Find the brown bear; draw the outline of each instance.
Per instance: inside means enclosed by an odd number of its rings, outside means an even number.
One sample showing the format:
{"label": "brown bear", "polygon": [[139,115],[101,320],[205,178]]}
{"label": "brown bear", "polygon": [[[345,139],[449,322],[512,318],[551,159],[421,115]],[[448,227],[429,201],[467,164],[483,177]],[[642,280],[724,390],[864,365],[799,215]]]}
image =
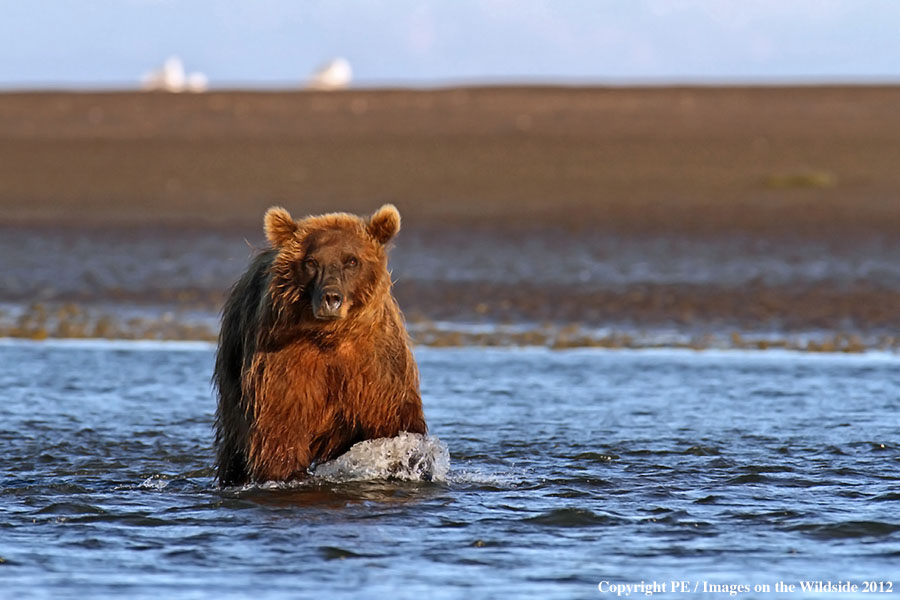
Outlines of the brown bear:
{"label": "brown bear", "polygon": [[401,313],[391,291],[391,280],[387,266],[386,245],[400,229],[400,215],[393,205],[385,205],[367,219],[342,212],[294,220],[284,208],[273,207],[266,212],[263,226],[271,248],[260,253],[232,290],[224,306],[213,380],[219,394],[216,418],[217,478],[221,486],[274,480],[282,481],[306,477],[311,464],[327,461],[347,451],[354,443],[368,439],[396,436],[402,432],[423,433],[427,432],[420,398],[418,373]]}

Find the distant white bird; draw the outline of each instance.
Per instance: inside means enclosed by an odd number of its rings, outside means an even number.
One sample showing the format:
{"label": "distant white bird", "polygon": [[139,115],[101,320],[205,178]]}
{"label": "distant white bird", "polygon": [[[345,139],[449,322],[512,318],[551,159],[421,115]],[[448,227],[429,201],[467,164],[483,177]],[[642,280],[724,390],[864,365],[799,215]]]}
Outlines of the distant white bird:
{"label": "distant white bird", "polygon": [[153,70],[142,77],[141,89],[147,91],[188,92],[201,92],[206,91],[208,84],[208,79],[203,73],[197,72],[186,74],[183,64],[180,58],[176,56],[172,56],[165,61],[161,68]]}
{"label": "distant white bird", "polygon": [[313,73],[308,84],[309,88],[317,90],[333,90],[346,89],[350,84],[352,77],[352,70],[349,62],[343,58],[335,58],[322,66]]}

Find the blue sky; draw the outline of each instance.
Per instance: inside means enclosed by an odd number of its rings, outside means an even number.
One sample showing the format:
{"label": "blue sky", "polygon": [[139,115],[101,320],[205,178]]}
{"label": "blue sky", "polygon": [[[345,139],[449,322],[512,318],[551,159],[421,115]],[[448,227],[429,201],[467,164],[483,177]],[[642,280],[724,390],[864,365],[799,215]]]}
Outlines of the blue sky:
{"label": "blue sky", "polygon": [[632,82],[815,82],[876,81],[900,82],[900,0],[359,0],[345,3],[334,0],[0,0],[0,88],[59,87],[76,88],[135,87],[141,75],[172,55],[181,56],[188,70],[204,71],[213,86],[285,87],[301,84],[316,66],[337,55],[350,60],[357,85],[436,85],[473,82],[627,83]]}

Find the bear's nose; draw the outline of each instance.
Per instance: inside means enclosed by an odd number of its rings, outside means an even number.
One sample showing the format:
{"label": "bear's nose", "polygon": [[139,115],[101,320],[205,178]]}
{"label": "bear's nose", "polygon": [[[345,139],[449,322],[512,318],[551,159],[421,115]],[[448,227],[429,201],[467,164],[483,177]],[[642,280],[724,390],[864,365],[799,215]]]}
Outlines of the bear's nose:
{"label": "bear's nose", "polygon": [[327,320],[339,319],[345,316],[347,307],[344,301],[344,297],[341,290],[338,286],[330,285],[320,288],[314,295],[312,301],[312,307],[314,316],[318,319]]}
{"label": "bear's nose", "polygon": [[335,312],[339,310],[342,304],[343,299],[341,293],[336,291],[327,291],[323,293],[322,301],[326,309],[330,312]]}

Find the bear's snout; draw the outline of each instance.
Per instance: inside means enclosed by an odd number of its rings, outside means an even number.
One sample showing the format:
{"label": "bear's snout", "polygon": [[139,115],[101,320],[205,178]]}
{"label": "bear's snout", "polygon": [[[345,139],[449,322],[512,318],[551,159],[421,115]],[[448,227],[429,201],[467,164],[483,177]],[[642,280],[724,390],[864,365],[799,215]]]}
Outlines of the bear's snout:
{"label": "bear's snout", "polygon": [[323,293],[323,306],[328,311],[336,311],[340,309],[343,299],[339,291],[327,291]]}
{"label": "bear's snout", "polygon": [[326,320],[339,319],[346,315],[342,309],[344,306],[344,299],[341,290],[335,287],[323,287],[315,296],[313,300],[313,309],[314,315],[317,319]]}

